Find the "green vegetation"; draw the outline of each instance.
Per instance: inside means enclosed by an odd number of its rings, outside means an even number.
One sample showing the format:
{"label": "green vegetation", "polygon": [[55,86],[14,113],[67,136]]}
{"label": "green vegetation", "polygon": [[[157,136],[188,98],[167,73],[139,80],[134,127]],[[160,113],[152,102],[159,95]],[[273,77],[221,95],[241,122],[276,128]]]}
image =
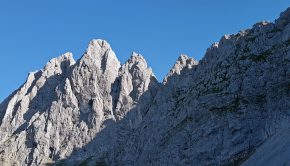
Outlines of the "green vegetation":
{"label": "green vegetation", "polygon": [[256,40],[257,36],[250,36],[244,39],[248,42],[254,42]]}
{"label": "green vegetation", "polygon": [[[62,161],[58,163],[56,163],[56,166],[68,166]],[[52,163],[51,165],[53,165]]]}
{"label": "green vegetation", "polygon": [[210,109],[209,110],[209,111],[219,113],[217,114],[222,115],[227,112],[232,112],[236,110],[240,107],[241,98],[238,98],[236,99],[229,104],[225,106],[219,107],[214,107]]}
{"label": "green vegetation", "polygon": [[79,166],[89,166],[90,161],[91,163],[92,157],[90,157],[80,163]]}
{"label": "green vegetation", "polygon": [[96,162],[96,166],[108,166],[105,160],[103,159],[101,160]]}
{"label": "green vegetation", "polygon": [[258,95],[260,96],[256,96],[255,101],[255,103],[259,103],[258,104],[266,102],[266,95]]}
{"label": "green vegetation", "polygon": [[256,149],[253,147],[249,147],[249,148],[240,153],[235,155],[231,161],[230,161],[226,164],[224,165],[227,166],[238,166],[243,164],[241,163],[243,163],[252,156],[252,155],[255,151]]}
{"label": "green vegetation", "polygon": [[282,32],[282,30],[277,28],[275,29],[274,29],[270,31],[269,32],[269,33],[273,33]]}
{"label": "green vegetation", "polygon": [[290,44],[290,39],[286,41],[286,45],[289,46]]}
{"label": "green vegetation", "polygon": [[271,54],[272,56],[272,51],[271,50],[267,50],[267,51],[261,53],[261,54],[257,55],[253,55],[252,54],[251,59],[255,62],[265,61]]}
{"label": "green vegetation", "polygon": [[212,87],[214,88],[209,89],[206,91],[200,94],[200,96],[205,96],[206,95],[218,93],[222,92],[222,89],[218,87]]}

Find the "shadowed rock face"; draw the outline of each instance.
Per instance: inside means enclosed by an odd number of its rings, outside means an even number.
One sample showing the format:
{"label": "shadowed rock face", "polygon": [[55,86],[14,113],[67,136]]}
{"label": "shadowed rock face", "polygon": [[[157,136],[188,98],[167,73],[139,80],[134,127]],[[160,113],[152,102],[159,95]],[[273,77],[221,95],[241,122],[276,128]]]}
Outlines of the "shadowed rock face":
{"label": "shadowed rock face", "polygon": [[290,23],[288,8],[275,23],[263,22],[255,24],[252,29],[245,30],[233,35],[225,35],[219,42],[212,45],[207,51],[203,59],[199,62],[182,54],[164,80],[162,85],[158,82],[145,60],[140,54],[134,53],[126,63],[121,65],[108,43],[103,40],[95,40],[91,41],[83,57],[75,62],[70,52],[50,61],[43,69],[29,74],[26,82],[0,105],[0,164],[5,165],[128,165],[136,166],[149,165],[283,165],[290,163],[290,158],[287,154],[290,143],[284,138],[289,136],[290,118]]}

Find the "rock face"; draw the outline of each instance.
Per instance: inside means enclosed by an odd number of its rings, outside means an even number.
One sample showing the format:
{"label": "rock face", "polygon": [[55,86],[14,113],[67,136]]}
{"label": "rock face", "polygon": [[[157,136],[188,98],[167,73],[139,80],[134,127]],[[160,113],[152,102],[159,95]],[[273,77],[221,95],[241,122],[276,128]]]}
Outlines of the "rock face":
{"label": "rock face", "polygon": [[[117,139],[113,137],[118,129],[115,124],[125,117],[130,110],[138,108],[139,112],[138,116],[133,116],[129,122],[133,123],[127,126],[129,131],[142,121],[142,115],[141,108],[148,109],[147,104],[152,102],[159,86],[158,82],[142,56],[134,53],[129,61],[122,66],[116,57],[109,44],[103,40],[93,40],[90,43],[86,52],[81,59],[76,62],[73,60],[72,55],[68,53],[50,61],[41,71],[30,73],[25,84],[1,104],[1,118],[0,135],[1,163],[5,163],[5,165],[40,165],[52,163],[67,158],[72,155],[75,155],[71,162],[81,161],[83,158],[98,152],[103,154],[100,157],[110,152]],[[90,143],[95,143],[96,147],[93,146],[79,152],[76,150],[82,148]],[[102,138],[98,141],[93,141],[98,133],[102,133]],[[139,100],[143,100],[142,104],[138,104]]]}
{"label": "rock face", "polygon": [[186,55],[182,54],[184,55],[182,55],[178,58],[176,63],[172,68],[165,78],[164,77],[163,83],[165,84],[170,80],[168,79],[172,79],[177,78],[178,80],[178,75],[180,75],[182,70],[187,69],[191,69],[193,66],[198,65],[198,62],[192,58],[190,58]]}
{"label": "rock face", "polygon": [[263,22],[255,24],[252,28],[233,35],[225,35],[218,43],[214,43],[207,51],[203,59],[198,62],[182,54],[161,85],[157,80],[145,60],[140,54],[134,53],[126,63],[121,65],[108,43],[103,40],[95,40],[91,41],[86,52],[81,59],[75,62],[70,52],[50,61],[42,70],[30,73],[26,82],[0,105],[0,165],[130,165],[134,166],[151,165],[285,165],[290,162],[289,154],[290,101],[290,9],[287,9],[275,23]]}

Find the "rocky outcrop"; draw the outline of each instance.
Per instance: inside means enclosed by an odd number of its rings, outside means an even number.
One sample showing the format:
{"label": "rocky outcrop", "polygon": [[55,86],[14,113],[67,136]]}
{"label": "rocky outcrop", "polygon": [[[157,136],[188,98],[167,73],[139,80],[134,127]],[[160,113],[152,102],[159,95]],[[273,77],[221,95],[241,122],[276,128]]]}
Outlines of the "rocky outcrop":
{"label": "rocky outcrop", "polygon": [[[151,68],[148,68],[145,60],[141,54],[133,53],[130,59],[124,64],[120,70],[119,77],[119,95],[116,104],[115,112],[118,119],[123,119],[126,114],[131,110],[133,106],[138,106],[140,111],[142,110],[146,109],[147,105],[151,103],[158,89],[159,84],[153,73]],[[139,102],[140,99],[143,102]],[[140,112],[140,116],[142,113]]]}
{"label": "rocky outcrop", "polygon": [[[155,97],[154,104],[150,109],[134,135],[129,138],[134,141],[124,147],[129,147],[124,158],[128,165],[238,165],[244,162],[253,155],[253,159],[246,163],[252,164],[261,163],[270,165],[274,162],[267,162],[273,157],[281,163],[285,164],[290,158],[285,155],[278,155],[283,149],[276,150],[264,159],[259,159],[262,155],[265,148],[259,147],[274,135],[279,135],[289,129],[289,116],[288,112],[290,107],[289,96],[289,63],[288,59],[290,51],[289,38],[289,22],[285,21],[283,30],[278,24],[263,22],[256,24],[253,28],[234,35],[225,35],[219,42],[212,45],[198,65],[189,70],[184,69],[176,79],[168,81]],[[281,140],[275,140],[275,142],[264,145],[273,145]],[[259,154],[255,155],[256,149]],[[258,163],[258,159],[263,160]],[[287,15],[285,12],[282,16]]]}
{"label": "rocky outcrop", "polygon": [[[89,152],[94,153],[99,152],[103,155],[114,145],[112,136],[117,130],[114,124],[123,118],[132,109],[136,107],[138,102],[143,94],[148,97],[143,99],[145,103],[151,101],[156,92],[151,90],[158,88],[159,84],[156,79],[151,69],[147,68],[147,64],[143,57],[134,53],[130,60],[122,66],[116,57],[109,44],[103,40],[92,40],[90,43],[86,52],[81,59],[76,62],[72,59],[72,54],[68,53],[52,60],[40,71],[30,73],[25,84],[5,101],[1,106],[0,111],[3,115],[0,128],[1,129],[0,138],[1,163],[8,165],[40,165],[52,163],[57,160],[65,159],[72,155],[76,156],[71,162],[83,160],[84,157],[89,156]],[[90,147],[83,151],[76,154],[72,154],[76,149],[80,149],[92,141],[101,131],[110,126],[110,130],[103,135],[102,141],[97,142],[98,148]],[[141,111],[138,121],[142,119]]]}
{"label": "rocky outcrop", "polygon": [[50,61],[42,70],[30,73],[26,82],[0,105],[0,157],[2,165],[125,165],[274,165],[286,165],[290,159],[287,154],[289,142],[285,139],[289,136],[290,120],[289,112],[290,106],[289,100],[290,96],[290,21],[288,17],[290,12],[288,8],[274,23],[262,22],[255,24],[252,28],[233,35],[225,35],[218,43],[214,43],[207,51],[204,57],[198,62],[182,54],[164,80],[162,84],[158,83],[152,71],[147,65],[146,61],[140,54],[134,53],[126,63],[121,65],[108,43],[103,40],[95,40],[91,41],[86,52],[81,59],[75,62],[70,52]]}
{"label": "rocky outcrop", "polygon": [[171,69],[170,71],[164,79],[163,82],[163,84],[165,84],[170,80],[168,79],[173,79],[173,77],[178,78],[178,75],[180,75],[182,70],[187,69],[191,69],[193,66],[198,65],[198,62],[192,58],[190,58],[186,55],[182,54],[177,60],[175,64]]}
{"label": "rocky outcrop", "polygon": [[[60,92],[58,88],[62,86],[66,76],[68,75],[70,68],[75,62],[72,58],[72,54],[68,53],[54,59],[49,62],[46,65],[41,71],[30,73],[25,84],[18,90],[4,103],[1,112],[5,112],[4,116],[1,120],[1,124],[0,128],[1,132],[0,138],[1,146],[1,162],[5,165],[18,165],[31,164],[41,153],[46,156],[52,155],[49,150],[50,142],[46,141],[53,135],[49,135],[48,130],[51,129],[51,123],[45,119],[51,113],[50,108],[56,104],[55,102],[58,98],[58,92]],[[59,124],[55,124],[56,127]],[[39,161],[35,162],[39,164]]]}

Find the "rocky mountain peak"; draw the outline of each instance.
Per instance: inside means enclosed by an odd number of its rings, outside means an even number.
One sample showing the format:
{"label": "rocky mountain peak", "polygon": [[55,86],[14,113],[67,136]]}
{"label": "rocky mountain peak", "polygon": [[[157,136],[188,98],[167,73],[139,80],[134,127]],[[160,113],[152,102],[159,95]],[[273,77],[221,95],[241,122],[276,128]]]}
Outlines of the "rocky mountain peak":
{"label": "rocky mountain peak", "polygon": [[[128,61],[122,66],[125,67],[129,70],[127,71],[132,70],[135,68],[136,68],[141,71],[147,69],[147,63],[143,56],[142,55],[135,52],[133,52],[131,56],[128,60]],[[124,69],[123,71],[125,71]]]}
{"label": "rocky mountain peak", "polygon": [[[186,56],[188,55],[183,54],[181,55],[180,56],[177,61],[177,64],[181,64],[180,65],[181,66],[185,66],[190,69],[193,66],[198,64],[198,60],[197,62],[194,58],[190,57]],[[176,66],[177,67],[179,65]]]}
{"label": "rocky mountain peak", "polygon": [[96,51],[107,50],[111,50],[111,46],[110,45],[106,40],[98,39],[94,39],[92,40],[91,40],[87,49],[87,54],[94,54],[92,53]]}
{"label": "rocky mountain peak", "polygon": [[184,54],[181,54],[174,65],[171,69],[170,71],[165,78],[163,82],[165,84],[167,83],[170,78],[171,77],[175,75],[180,75],[182,70],[185,68],[190,69],[194,66],[197,65],[198,65],[198,61],[194,60],[196,59],[191,58]]}
{"label": "rocky mountain peak", "polygon": [[144,57],[140,54],[133,52],[129,60],[121,67],[119,76],[120,86],[119,84],[120,89],[119,96],[116,106],[115,112],[117,116],[117,120],[122,118],[131,110],[127,108],[134,108],[142,96],[146,92],[147,99],[143,101],[145,105],[152,100],[152,96],[154,96],[156,92],[151,92],[150,89],[158,87],[158,82],[153,73],[151,68],[148,68],[147,63]]}
{"label": "rocky mountain peak", "polygon": [[80,61],[87,64],[88,66],[92,67],[92,65],[102,70],[102,72],[105,72],[107,68],[108,69],[113,70],[113,72],[114,72],[119,69],[121,65],[114,52],[111,48],[110,44],[106,41],[101,39],[95,39],[90,42],[85,54],[84,55],[81,59]]}
{"label": "rocky mountain peak", "polygon": [[51,59],[45,66],[42,70],[42,72],[46,73],[46,76],[49,77],[54,75],[64,73],[62,72],[67,72],[70,66],[74,65],[76,63],[73,57],[72,53],[70,53],[68,52],[56,58]]}

